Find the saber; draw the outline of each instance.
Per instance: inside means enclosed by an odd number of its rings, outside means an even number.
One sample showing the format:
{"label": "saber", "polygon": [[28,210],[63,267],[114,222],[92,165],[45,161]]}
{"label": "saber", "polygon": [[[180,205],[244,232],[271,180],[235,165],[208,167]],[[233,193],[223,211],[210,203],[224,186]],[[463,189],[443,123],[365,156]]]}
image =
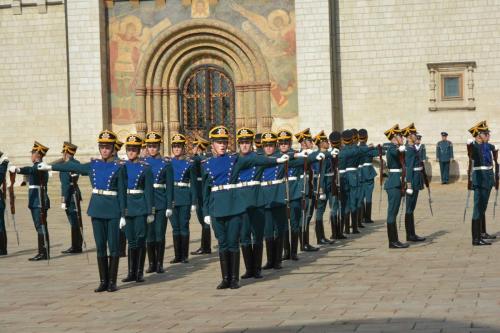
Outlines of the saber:
{"label": "saber", "polygon": [[466,213],[469,206],[469,203],[471,192],[472,191],[468,190],[466,199],[466,203],[463,216],[463,221],[465,224],[466,217]]}
{"label": "saber", "polygon": [[406,162],[405,157],[406,157],[404,152],[400,152],[399,155],[399,161],[401,165],[402,170],[401,175],[401,188],[402,200],[401,210],[399,218],[399,229],[401,229],[401,226],[402,216],[405,210],[406,202],[406,191],[407,187],[406,182]]}
{"label": "saber", "polygon": [[301,234],[302,242],[302,246],[304,246],[304,235],[306,228],[305,226],[306,222],[306,212],[307,208],[306,195],[306,186],[308,181],[307,176],[307,160],[308,159],[304,158],[303,169],[303,177],[302,175],[303,182],[302,197],[301,201],[302,209],[302,236]]}
{"label": "saber", "polygon": [[496,213],[496,209],[498,198],[498,190],[496,190],[495,199],[494,205],[493,208],[493,216],[494,220],[496,216],[495,211]]}
{"label": "saber", "polygon": [[290,225],[290,201],[289,182],[289,178],[288,172],[289,174],[289,168],[288,161],[285,161],[284,166],[285,177],[284,178],[285,182],[285,186],[286,198],[285,197],[286,203],[287,215],[288,225]]}
{"label": "saber", "polygon": [[88,264],[90,264],[87,246],[84,235],[83,227],[83,223],[81,211],[81,197],[82,196],[78,195],[79,191],[77,180],[77,176],[72,174],[70,174],[71,179],[73,186],[73,194],[72,194],[76,209],[79,228],[81,234],[84,251],[85,251]]}
{"label": "saber", "polygon": [[[46,187],[44,184],[43,179],[42,172],[38,171],[38,175],[40,186],[38,190],[39,201],[40,203],[41,208],[41,212],[40,212],[42,232],[44,240],[44,247],[46,252],[47,258],[47,263],[49,266],[50,262],[50,256],[48,244],[47,232],[46,223],[47,223],[46,218],[46,210],[45,195]],[[43,196],[42,194],[43,191]]]}
{"label": "saber", "polygon": [[8,189],[9,193],[9,199],[10,209],[13,227],[16,234],[16,238],[18,247],[20,243],[19,239],[19,235],[16,222],[15,213],[16,215],[15,208],[15,197],[14,186],[16,175],[16,173],[13,173],[9,171],[10,183],[10,185]]}
{"label": "saber", "polygon": [[377,146],[378,150],[379,162],[380,164],[379,169],[380,167],[379,178],[380,189],[379,196],[379,203],[378,208],[379,214],[380,216],[381,210],[382,199],[383,185],[383,173],[384,169],[383,160],[383,150],[381,145],[380,144]]}
{"label": "saber", "polygon": [[428,195],[428,199],[429,207],[431,214],[431,216],[435,216],[433,215],[432,200],[430,186],[429,178],[427,176],[425,165],[422,160],[421,164],[422,170],[422,174],[424,181],[424,183],[427,189]]}
{"label": "saber", "polygon": [[493,153],[493,157],[495,165],[495,171],[494,175],[495,179],[495,183],[494,185],[496,192],[495,196],[495,200],[493,208],[493,217],[495,220],[496,214],[496,209],[498,198],[499,185],[500,173],[500,167],[498,161],[498,150],[494,150]]}
{"label": "saber", "polygon": [[431,216],[435,216],[433,214],[432,201],[431,192],[429,186],[427,189],[428,195],[428,199],[429,207],[431,214]]}
{"label": "saber", "polygon": [[406,194],[405,192],[402,198],[402,200],[401,207],[399,217],[399,229],[401,229],[402,220],[402,216],[405,211],[406,201]]}
{"label": "saber", "polygon": [[466,199],[466,203],[464,211],[463,219],[463,223],[465,223],[467,208],[468,210],[470,197],[472,190],[472,175],[473,167],[472,169],[473,163],[472,156],[473,150],[472,152],[473,147],[473,143],[468,143],[467,145],[468,163],[468,167],[467,178],[468,182],[467,183],[467,187],[468,191]]}
{"label": "saber", "polygon": [[323,159],[319,161],[319,169],[317,177],[317,181],[316,186],[317,190],[315,204],[314,206],[315,210],[315,215],[317,216],[318,211],[317,209],[320,196],[321,188],[321,176],[323,165]]}

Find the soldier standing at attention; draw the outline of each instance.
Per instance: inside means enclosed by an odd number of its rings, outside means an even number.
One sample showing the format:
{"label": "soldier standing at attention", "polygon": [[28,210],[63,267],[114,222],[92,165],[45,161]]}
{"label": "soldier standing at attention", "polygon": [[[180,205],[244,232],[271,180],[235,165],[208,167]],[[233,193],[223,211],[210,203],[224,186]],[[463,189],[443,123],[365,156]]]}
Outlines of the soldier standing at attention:
{"label": "soldier standing at attention", "polygon": [[420,154],[420,157],[422,161],[427,162],[428,158],[427,157],[426,147],[425,144],[422,143],[422,135],[421,135],[417,133],[416,138],[415,147]]}
{"label": "soldier standing at attention", "polygon": [[127,160],[125,163],[127,178],[127,208],[125,217],[126,225],[120,227],[125,229],[128,245],[128,276],[121,282],[144,282],[144,267],[146,251],[145,243],[146,229],[146,224],[154,222],[153,183],[153,178],[151,170],[148,164],[140,160],[140,151],[143,140],[138,136],[133,134],[128,136],[125,143],[126,147]]}
{"label": "soldier standing at attention", "polygon": [[359,148],[361,155],[360,159],[361,173],[361,191],[362,221],[365,223],[374,223],[371,217],[372,215],[372,199],[374,188],[374,180],[377,174],[373,165],[373,158],[378,157],[378,149],[371,144],[367,146],[368,134],[366,129],[360,129],[358,134],[359,136]]}
{"label": "soldier standing at attention", "polygon": [[149,265],[146,273],[164,273],[163,265],[165,249],[165,237],[167,226],[167,219],[172,216],[173,198],[173,169],[170,159],[162,157],[159,152],[162,139],[160,134],[154,131],[147,133],[145,140],[146,145],[147,143],[148,157],[144,160],[151,168],[153,175],[154,181],[153,185],[154,189],[155,221],[147,225],[147,232],[146,241]]}
{"label": "soldier standing at attention", "polygon": [[329,136],[329,140],[331,148],[332,156],[331,170],[325,173],[329,172],[333,174],[332,179],[332,188],[330,192],[330,222],[332,231],[332,235],[330,239],[347,239],[343,234],[344,230],[342,214],[340,207],[340,194],[341,196],[339,177],[339,159],[338,155],[341,149],[341,133],[337,131],[333,131]]}
{"label": "soldier standing at attention", "polygon": [[[125,232],[121,227],[120,229],[120,238],[119,242],[120,246],[120,257],[126,257],[126,250],[127,240]],[[115,160],[119,160],[121,159],[119,155],[119,153],[124,143],[120,141],[117,139],[115,144],[114,155]]]}
{"label": "soldier standing at attention", "polygon": [[4,153],[0,151],[0,187],[0,203],[0,255],[7,255],[7,232],[6,232],[4,216],[5,212],[5,193],[3,193],[4,188],[3,188],[6,181],[6,177],[8,166],[9,161],[7,157]]}
{"label": "soldier standing at attention", "polygon": [[[104,130],[99,134],[98,141],[101,159],[93,159],[88,163],[79,164],[72,161],[52,165],[48,165],[42,162],[38,165],[38,169],[44,171],[53,171],[71,172],[89,176],[92,187],[92,194],[87,213],[91,218],[97,252],[97,260],[100,278],[100,283],[94,292],[101,292],[106,291],[113,292],[117,290],[116,284],[119,260],[119,227],[125,225],[126,206],[127,200],[127,177],[124,162],[116,159],[113,154],[116,140],[116,134],[108,130]],[[109,247],[109,262],[108,264],[107,247]]]}
{"label": "soldier standing at attention", "polygon": [[[81,195],[79,187],[74,188],[73,181],[74,180],[78,181],[79,175],[69,172],[60,172],[59,175],[61,186],[61,208],[64,209],[71,228],[71,247],[61,252],[65,254],[77,253],[81,253],[83,240],[80,229],[78,218],[78,214],[75,199],[81,201]],[[70,160],[75,163],[79,163],[79,161],[74,158],[77,150],[77,146],[64,141],[62,153],[63,154],[62,159],[66,162]]]}
{"label": "soldier standing at attention", "polygon": [[211,234],[210,225],[203,222],[203,200],[201,163],[209,156],[206,151],[210,143],[209,141],[198,137],[193,142],[192,157],[191,157],[194,163],[194,168],[197,181],[196,186],[197,199],[196,206],[196,212],[198,220],[202,228],[201,235],[201,247],[195,251],[191,252],[191,255],[211,254]]}
{"label": "soldier standing at attention", "polygon": [[417,204],[419,192],[424,189],[424,185],[423,164],[420,158],[420,155],[415,146],[417,129],[415,127],[413,123],[401,130],[403,136],[407,139],[405,157],[406,171],[406,180],[407,184],[406,199],[405,225],[406,233],[406,240],[413,242],[420,242],[425,240],[425,238],[418,236],[415,231],[415,225],[414,212]]}
{"label": "soldier standing at attention", "polygon": [[398,124],[397,124],[386,131],[384,133],[390,142],[387,146],[386,158],[389,174],[384,186],[388,196],[387,230],[389,243],[389,248],[406,248],[410,245],[399,241],[396,222],[398,212],[400,207],[402,194],[402,176],[403,166],[401,162],[400,155],[406,151]]}
{"label": "soldier standing at attention", "polygon": [[185,146],[187,141],[185,136],[181,134],[174,134],[171,139],[172,152],[171,163],[173,168],[174,180],[173,214],[171,218],[174,252],[174,259],[169,263],[188,263],[189,245],[190,234],[189,223],[191,212],[196,212],[197,197],[197,180],[194,162],[186,156]]}
{"label": "soldier standing at attention", "polygon": [[[10,172],[28,176],[29,180],[29,199],[28,206],[30,210],[34,224],[38,237],[38,254],[28,260],[32,261],[47,260],[50,254],[50,243],[48,230],[45,225],[46,234],[44,235],[42,215],[47,216],[47,211],[50,207],[50,202],[47,191],[48,176],[48,172],[38,169],[38,165],[43,162],[43,158],[46,154],[49,148],[35,141],[31,153],[31,159],[34,166],[30,166],[19,168],[12,166],[9,169]],[[44,197],[45,207],[42,207],[42,194]],[[42,185],[45,189],[44,193],[41,193]],[[45,245],[45,239],[47,244]]]}
{"label": "soldier standing at attention", "polygon": [[436,150],[436,158],[439,163],[440,167],[441,181],[442,184],[448,184],[449,180],[449,176],[450,162],[454,159],[453,146],[452,142],[448,141],[448,132],[441,132],[442,140],[437,143]]}

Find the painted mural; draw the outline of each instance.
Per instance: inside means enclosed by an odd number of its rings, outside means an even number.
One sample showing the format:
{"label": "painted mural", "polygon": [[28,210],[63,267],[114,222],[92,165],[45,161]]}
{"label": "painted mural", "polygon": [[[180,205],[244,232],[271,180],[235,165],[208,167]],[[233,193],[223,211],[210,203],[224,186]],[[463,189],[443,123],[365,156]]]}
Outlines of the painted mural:
{"label": "painted mural", "polygon": [[285,127],[295,130],[298,122],[297,82],[296,69],[296,42],[294,1],[280,0],[165,0],[165,5],[158,5],[157,1],[140,1],[139,4],[127,1],[114,3],[107,8],[108,24],[108,36],[110,79],[110,96],[112,111],[112,124],[115,131],[127,133],[135,131],[134,123],[136,106],[135,89],[136,72],[144,52],[157,34],[171,26],[187,20],[195,20],[201,18],[210,18],[226,22],[245,33],[256,42],[265,58],[270,75],[273,124],[274,128]]}

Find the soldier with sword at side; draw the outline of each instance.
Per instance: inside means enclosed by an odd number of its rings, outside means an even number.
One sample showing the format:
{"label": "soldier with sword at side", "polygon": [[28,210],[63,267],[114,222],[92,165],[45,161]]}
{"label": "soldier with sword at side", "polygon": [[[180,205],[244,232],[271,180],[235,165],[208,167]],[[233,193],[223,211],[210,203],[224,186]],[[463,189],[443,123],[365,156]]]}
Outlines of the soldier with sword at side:
{"label": "soldier with sword at side", "polygon": [[6,155],[2,152],[0,152],[0,184],[2,184],[2,187],[0,191],[0,255],[7,255],[7,234],[5,226],[5,221],[4,217],[6,205],[5,206],[6,198],[6,180],[7,168],[9,161]]}

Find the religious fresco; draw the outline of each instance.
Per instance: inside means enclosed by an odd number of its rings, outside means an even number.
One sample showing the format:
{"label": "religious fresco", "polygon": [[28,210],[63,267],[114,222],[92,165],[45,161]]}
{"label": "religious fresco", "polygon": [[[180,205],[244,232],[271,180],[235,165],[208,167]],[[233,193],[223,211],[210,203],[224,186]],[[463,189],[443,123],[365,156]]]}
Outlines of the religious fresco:
{"label": "religious fresco", "polygon": [[280,0],[166,0],[164,5],[158,6],[157,1],[141,1],[137,3],[127,1],[115,2],[107,8],[109,60],[110,96],[112,115],[112,125],[115,132],[135,132],[135,121],[136,99],[135,94],[137,69],[141,60],[142,55],[156,35],[169,27],[185,21],[206,18],[221,20],[240,30],[255,41],[265,59],[270,76],[273,127],[287,127],[295,131],[298,123],[295,16],[294,1]]}

